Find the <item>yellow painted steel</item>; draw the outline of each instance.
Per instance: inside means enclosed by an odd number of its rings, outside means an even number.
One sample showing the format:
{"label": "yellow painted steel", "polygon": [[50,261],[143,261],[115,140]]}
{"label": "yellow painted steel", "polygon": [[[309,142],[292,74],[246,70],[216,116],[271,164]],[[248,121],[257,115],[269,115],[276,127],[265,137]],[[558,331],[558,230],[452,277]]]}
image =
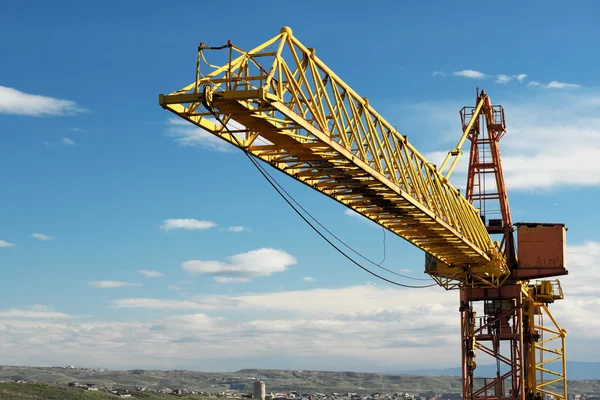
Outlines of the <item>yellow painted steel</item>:
{"label": "yellow painted steel", "polygon": [[[223,66],[211,66],[205,74],[200,68],[207,63],[204,53],[209,47],[199,46],[196,78],[193,83],[171,94],[159,96],[159,105],[235,146],[239,143],[244,150],[290,176],[323,193],[379,224],[433,256],[427,272],[443,286],[449,288],[465,285],[499,286],[510,274],[497,244],[493,243],[476,209],[447,180],[436,167],[427,160],[398,132],[374,110],[367,99],[360,96],[323,63],[316,55],[314,49],[307,48],[293,36],[290,28],[284,26],[278,35],[247,52],[228,44],[229,58]],[[224,127],[214,115],[229,127],[235,138]]]}
{"label": "yellow painted steel", "polygon": [[[548,394],[559,400],[567,400],[566,351],[566,330],[561,328],[548,308],[547,304],[564,298],[561,286],[558,280],[551,281],[545,280],[528,286],[524,283],[524,292],[526,299],[524,303],[524,312],[526,323],[525,333],[526,339],[524,346],[526,361],[525,365],[526,371],[525,377],[526,389],[531,395]],[[549,321],[546,325],[545,320]]]}
{"label": "yellow painted steel", "polygon": [[446,166],[452,157],[454,157],[453,161],[445,175],[445,178],[448,179],[456,166],[460,157],[463,153],[461,148],[464,143],[474,124],[479,116],[485,101],[485,97],[482,96],[479,101],[472,115],[471,119],[469,123],[465,129],[457,145],[453,150],[449,151],[447,155],[440,168],[440,172],[443,174]]}

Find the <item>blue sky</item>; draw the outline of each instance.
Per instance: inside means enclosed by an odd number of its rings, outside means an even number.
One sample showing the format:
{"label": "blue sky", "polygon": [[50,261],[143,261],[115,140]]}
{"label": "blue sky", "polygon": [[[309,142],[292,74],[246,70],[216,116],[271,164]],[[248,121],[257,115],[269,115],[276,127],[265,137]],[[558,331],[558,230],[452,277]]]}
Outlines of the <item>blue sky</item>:
{"label": "blue sky", "polygon": [[[4,5],[0,20],[4,33],[0,42],[0,169],[5,190],[0,198],[0,266],[4,273],[0,285],[0,345],[5,363],[49,365],[64,364],[221,370],[248,367],[347,369],[370,371],[397,369],[408,363],[420,367],[458,364],[458,332],[457,293],[446,293],[439,288],[423,291],[395,289],[355,268],[315,235],[279,198],[240,152],[225,148],[214,150],[187,130],[169,122],[172,116],[158,106],[157,95],[178,89],[193,81],[196,47],[200,41],[219,46],[229,40],[246,50],[276,35],[282,25],[291,25],[294,34],[392,123],[433,161],[453,147],[460,133],[459,109],[474,102],[475,87],[485,88],[494,102],[504,105],[509,132],[501,146],[514,221],[566,222],[568,229],[570,276],[562,280],[569,298],[554,309],[573,339],[568,358],[585,361],[598,360],[600,352],[584,348],[599,337],[592,332],[599,274],[600,238],[594,228],[600,221],[595,211],[600,181],[600,99],[597,56],[588,43],[600,34],[595,21],[599,6],[590,1],[567,7],[557,1],[461,6],[440,2],[310,2],[296,3],[264,2],[262,6],[205,9],[200,3],[130,2],[27,4],[15,1]],[[285,187],[327,226],[365,254],[377,260],[382,258],[382,229],[344,213],[344,207],[276,173]],[[422,279],[422,253],[388,233],[386,266]],[[248,277],[244,270],[255,268],[258,275],[244,282],[227,282],[211,275],[194,275],[193,260],[214,261],[234,268],[234,276]],[[213,223],[178,222],[191,229],[165,229],[173,219],[191,219]],[[263,355],[286,355],[286,361],[265,362]],[[464,162],[454,179],[457,186],[464,185]],[[137,354],[136,363],[124,360],[122,354]],[[139,270],[160,272],[161,276],[146,277]],[[175,139],[191,136],[188,147]]]}

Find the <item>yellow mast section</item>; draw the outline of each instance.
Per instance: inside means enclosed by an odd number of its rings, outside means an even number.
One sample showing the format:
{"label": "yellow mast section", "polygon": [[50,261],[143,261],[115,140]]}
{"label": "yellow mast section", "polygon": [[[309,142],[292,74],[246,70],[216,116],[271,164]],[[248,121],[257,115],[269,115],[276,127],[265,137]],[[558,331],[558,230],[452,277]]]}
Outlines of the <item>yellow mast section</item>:
{"label": "yellow mast section", "polygon": [[[398,132],[373,109],[366,98],[362,98],[333,72],[309,49],[293,36],[290,28],[284,27],[277,36],[249,51],[244,51],[230,44],[223,46],[229,58],[221,67],[209,65],[203,54],[209,48],[200,44],[195,82],[169,95],[160,95],[159,100],[161,106],[214,135],[246,151],[292,177],[323,193],[384,227],[440,260],[450,269],[446,277],[472,268],[488,282],[491,269],[481,267],[498,260],[498,252],[476,210],[443,175],[429,162]],[[493,274],[497,278],[508,274],[507,269],[495,267]],[[200,67],[205,62],[211,70],[204,74]],[[221,121],[230,129],[228,133]]]}

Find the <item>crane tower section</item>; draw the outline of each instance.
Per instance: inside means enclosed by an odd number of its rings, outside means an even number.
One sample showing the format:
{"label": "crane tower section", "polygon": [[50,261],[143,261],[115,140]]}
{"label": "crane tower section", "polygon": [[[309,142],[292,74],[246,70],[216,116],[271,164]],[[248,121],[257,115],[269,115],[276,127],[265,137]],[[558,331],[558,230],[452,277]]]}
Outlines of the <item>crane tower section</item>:
{"label": "crane tower section", "polygon": [[[206,61],[205,52],[214,48],[199,44],[195,81],[178,91],[158,97],[161,106],[205,130],[238,147],[285,173],[356,211],[420,248],[432,257],[427,272],[441,285],[447,288],[467,285],[499,287],[510,273],[498,244],[492,241],[477,209],[454,188],[435,166],[429,162],[389,123],[378,114],[366,98],[361,97],[324,64],[312,49],[306,47],[293,36],[290,28],[284,27],[277,36],[249,51],[245,51],[229,43],[219,48],[228,51],[228,58],[223,66],[212,66]],[[210,65],[208,71],[201,70],[204,64]]]}

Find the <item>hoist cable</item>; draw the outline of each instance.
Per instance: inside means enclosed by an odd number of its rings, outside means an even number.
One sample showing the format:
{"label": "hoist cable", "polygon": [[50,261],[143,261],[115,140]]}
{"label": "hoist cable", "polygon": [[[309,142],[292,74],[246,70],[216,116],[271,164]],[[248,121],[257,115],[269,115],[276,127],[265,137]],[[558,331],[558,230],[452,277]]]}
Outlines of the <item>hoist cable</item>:
{"label": "hoist cable", "polygon": [[[306,218],[294,205],[292,201],[299,205],[295,199],[288,193],[289,199],[284,195],[283,191],[279,189],[280,185],[254,158],[241,144],[239,140],[211,107],[205,101],[204,105],[213,116],[225,129],[248,158],[266,180],[286,202],[319,236],[346,258],[354,264],[366,272],[382,280],[394,285],[407,288],[425,288],[437,286],[437,283],[422,286],[408,285],[393,281],[382,276],[370,270],[359,263],[337,246]],[[326,228],[315,219],[317,223],[331,234]],[[309,216],[310,214],[300,206]]]}

